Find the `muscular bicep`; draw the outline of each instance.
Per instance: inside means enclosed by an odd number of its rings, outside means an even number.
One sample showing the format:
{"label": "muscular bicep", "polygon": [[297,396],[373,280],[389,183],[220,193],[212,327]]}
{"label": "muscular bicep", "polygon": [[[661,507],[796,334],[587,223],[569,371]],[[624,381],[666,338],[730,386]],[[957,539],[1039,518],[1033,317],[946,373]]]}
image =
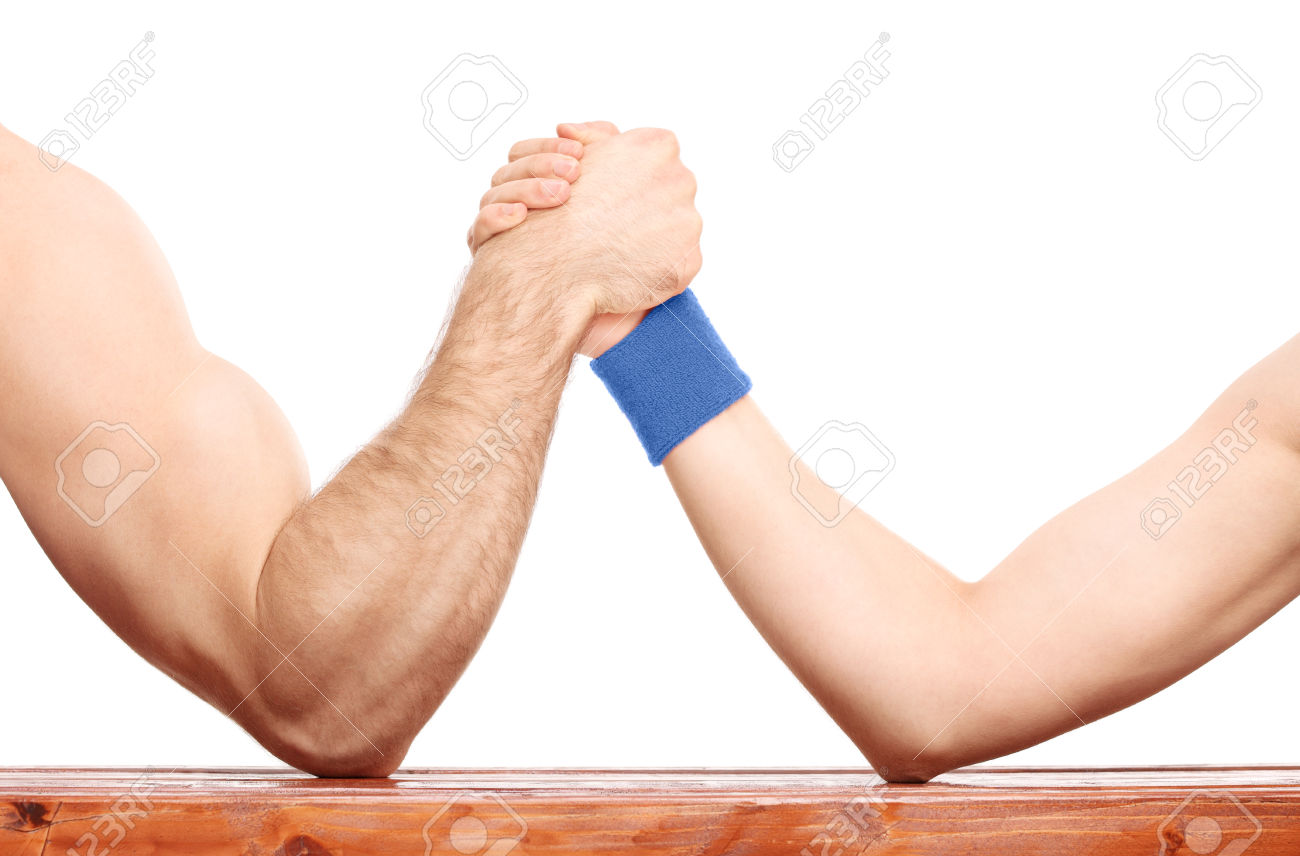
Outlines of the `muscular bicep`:
{"label": "muscular bicep", "polygon": [[244,652],[263,642],[241,614],[250,615],[257,578],[276,533],[309,488],[302,455],[291,430],[270,398],[243,372],[205,351],[195,338],[168,266],[143,225],[114,193],[70,166],[55,175],[26,168],[9,144],[0,148],[0,391],[0,473],[25,519],[58,570],[88,604],[140,653],[212,701],[225,698],[242,678]]}

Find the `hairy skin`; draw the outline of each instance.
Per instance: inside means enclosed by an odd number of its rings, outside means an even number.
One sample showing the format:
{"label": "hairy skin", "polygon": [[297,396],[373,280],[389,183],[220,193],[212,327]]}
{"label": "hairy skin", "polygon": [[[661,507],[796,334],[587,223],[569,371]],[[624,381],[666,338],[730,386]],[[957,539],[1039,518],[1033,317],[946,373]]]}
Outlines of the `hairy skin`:
{"label": "hairy skin", "polygon": [[[663,467],[722,581],[773,648],[888,781],[923,781],[949,769],[1015,752],[1133,704],[1174,682],[1222,652],[1300,594],[1300,342],[1296,337],[1244,374],[1185,433],[1144,465],[1053,518],[980,581],[964,583],[857,508],[834,527],[823,526],[791,493],[790,449],[747,395],[667,455]],[[1191,465],[1213,486],[1157,541],[1142,528],[1140,515],[1149,500],[1170,494],[1167,484]],[[633,329],[644,313],[599,316],[583,345],[583,352],[597,356]],[[799,462],[800,489],[817,509],[836,509],[839,496]],[[473,228],[486,248],[526,217],[495,222],[481,211]],[[560,135],[586,140],[562,125]]]}
{"label": "hairy skin", "polygon": [[[594,192],[564,212],[599,219],[606,205],[622,206],[625,217],[595,245],[590,234],[540,217],[474,260],[437,349],[403,411],[313,496],[301,447],[278,407],[248,375],[204,349],[195,337],[171,270],[143,224],[114,192],[70,164],[54,175],[39,164],[35,148],[0,128],[0,476],[52,563],[83,599],[138,653],[242,725],[277,757],[318,776],[381,776],[392,772],[478,648],[500,604],[526,531],[563,387],[580,341],[597,314],[653,305],[685,287],[695,270],[677,263],[699,243],[694,189],[671,141],[655,131],[608,144],[585,164],[585,184]],[[162,466],[101,526],[89,526],[56,491],[54,460],[95,420],[128,423],[157,453]],[[421,538],[407,528],[407,510],[422,497],[441,497],[446,516]],[[480,481],[453,504],[432,487],[455,464]]]}

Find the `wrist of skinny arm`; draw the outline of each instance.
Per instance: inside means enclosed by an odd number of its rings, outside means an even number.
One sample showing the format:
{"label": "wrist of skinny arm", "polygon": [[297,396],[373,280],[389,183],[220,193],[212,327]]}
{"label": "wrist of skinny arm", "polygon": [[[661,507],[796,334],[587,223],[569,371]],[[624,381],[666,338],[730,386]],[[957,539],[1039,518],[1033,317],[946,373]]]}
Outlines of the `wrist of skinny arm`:
{"label": "wrist of skinny arm", "polygon": [[639,325],[590,364],[629,420],[651,463],[658,466],[670,451],[750,391],[752,384],[722,341],[690,288],[652,310]]}

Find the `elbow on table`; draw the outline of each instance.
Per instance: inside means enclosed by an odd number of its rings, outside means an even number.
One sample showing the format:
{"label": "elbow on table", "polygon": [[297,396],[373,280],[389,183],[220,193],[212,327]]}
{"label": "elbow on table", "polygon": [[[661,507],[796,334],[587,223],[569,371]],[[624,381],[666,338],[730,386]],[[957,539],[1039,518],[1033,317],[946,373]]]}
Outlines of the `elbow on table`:
{"label": "elbow on table", "polygon": [[324,778],[381,778],[389,776],[398,769],[418,729],[410,729],[362,724],[356,727],[347,722],[335,722],[326,716],[303,715],[249,728],[250,732],[265,748],[282,761],[309,774]]}
{"label": "elbow on table", "polygon": [[310,748],[296,757],[284,759],[295,767],[314,776],[325,778],[383,778],[389,776],[397,770],[405,754],[388,753],[381,755],[368,745],[362,750],[341,750],[337,747],[323,745]]}
{"label": "elbow on table", "polygon": [[952,769],[959,765],[950,765],[938,760],[900,758],[868,759],[877,773],[885,781],[892,784],[924,783]]}
{"label": "elbow on table", "polygon": [[922,736],[920,730],[908,730],[900,728],[883,741],[875,734],[874,739],[851,735],[877,774],[888,783],[925,783],[936,777],[972,762],[972,747],[941,738],[926,742],[929,738]]}

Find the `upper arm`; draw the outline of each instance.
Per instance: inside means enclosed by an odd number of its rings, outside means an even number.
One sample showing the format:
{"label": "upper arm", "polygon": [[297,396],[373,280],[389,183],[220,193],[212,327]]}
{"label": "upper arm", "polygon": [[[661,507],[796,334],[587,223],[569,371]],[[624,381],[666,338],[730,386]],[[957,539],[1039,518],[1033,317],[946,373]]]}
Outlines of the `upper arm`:
{"label": "upper arm", "polygon": [[252,616],[256,578],[279,528],[308,490],[306,470],[296,439],[272,400],[243,372],[205,351],[194,336],[169,267],[142,223],[114,192],[70,165],[53,174],[40,167],[33,148],[0,130],[0,475],[48,556],[78,594],[136,650],[211,701],[221,702],[245,683],[240,653],[266,643],[241,615]]}
{"label": "upper arm", "polygon": [[[1016,749],[1127,706],[1167,686],[1222,652],[1300,594],[1300,450],[1296,441],[1300,418],[1300,340],[1298,336],[1242,376],[1181,437],[1133,472],[1063,512],[1032,535],[972,591],[971,606],[986,622],[987,648],[1009,666],[945,735],[946,740],[977,747],[982,757]],[[1017,713],[993,736],[986,723],[1013,710]],[[989,676],[971,676],[973,697]]]}

